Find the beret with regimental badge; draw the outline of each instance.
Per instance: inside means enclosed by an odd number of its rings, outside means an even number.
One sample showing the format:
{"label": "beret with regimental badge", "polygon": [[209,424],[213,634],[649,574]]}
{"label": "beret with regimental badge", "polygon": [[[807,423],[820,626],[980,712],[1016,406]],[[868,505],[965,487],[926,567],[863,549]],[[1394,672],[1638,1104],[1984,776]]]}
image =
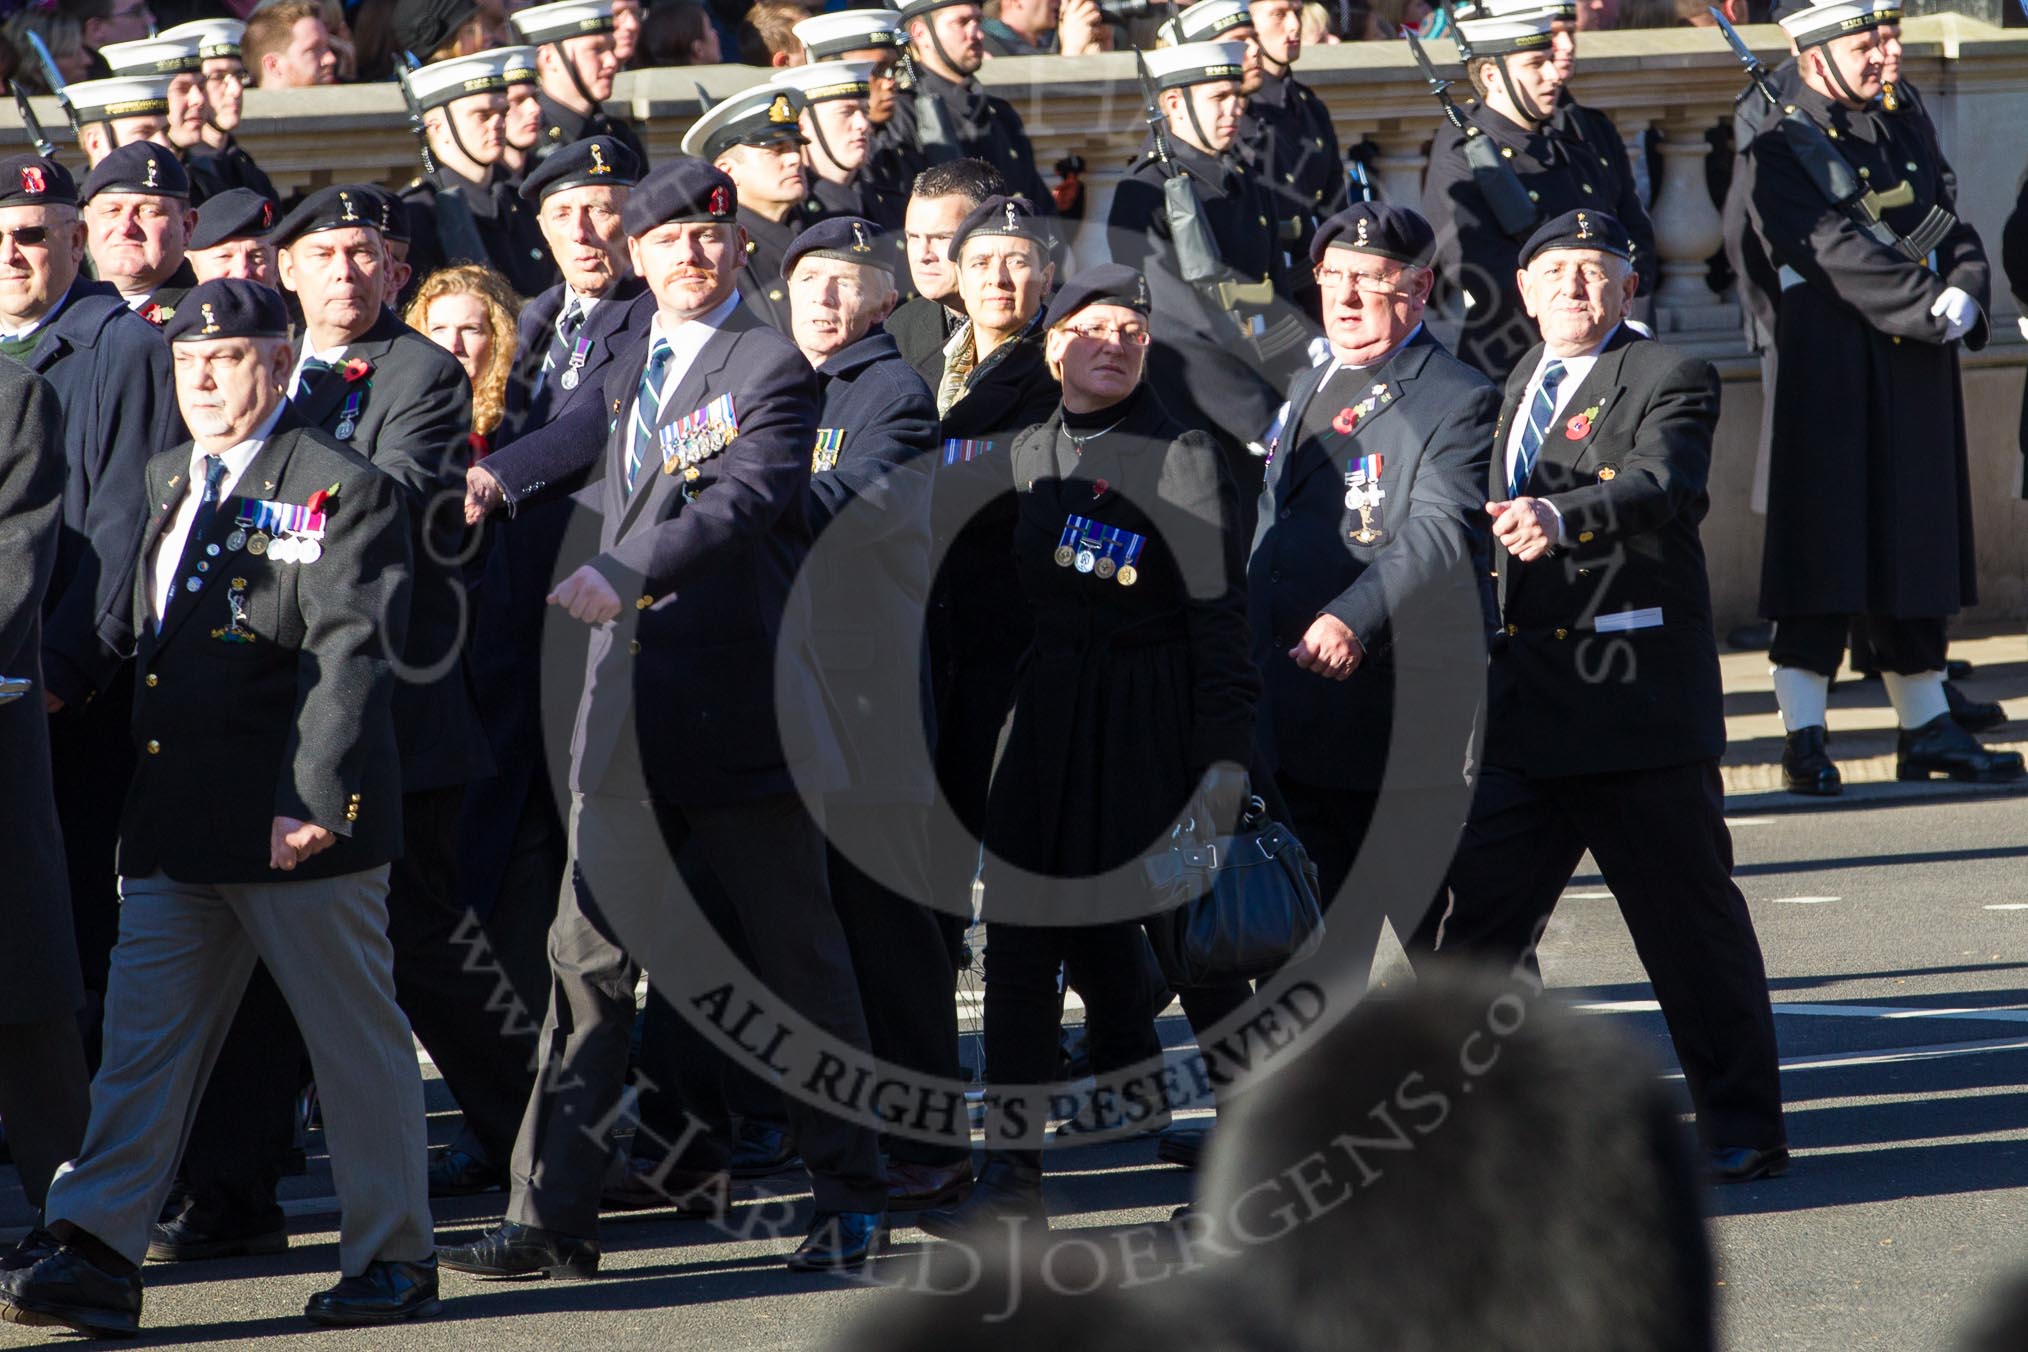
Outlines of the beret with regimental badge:
{"label": "beret with regimental badge", "polygon": [[1123,264],[1110,263],[1084,269],[1063,286],[1049,304],[1044,321],[1044,329],[1054,328],[1093,304],[1117,305],[1132,309],[1146,317],[1151,311],[1151,301],[1145,276],[1139,270]]}
{"label": "beret with regimental badge", "polygon": [[196,44],[200,59],[239,57],[246,23],[230,18],[206,18],[191,21],[162,30],[157,36],[161,40],[193,40]]}
{"label": "beret with regimental badge", "polygon": [[737,191],[730,177],[708,162],[688,155],[669,159],[654,167],[635,185],[622,212],[622,224],[626,234],[635,238],[666,224],[731,222],[737,210]]}
{"label": "beret with regimental badge", "polygon": [[378,216],[381,231],[386,241],[407,242],[411,239],[408,227],[408,206],[396,193],[379,185],[362,185],[357,189],[371,204],[371,210]]}
{"label": "beret with regimental badge", "polygon": [[896,48],[899,44],[900,18],[894,11],[884,8],[839,10],[816,15],[793,24],[792,32],[805,46],[813,63],[858,51]]}
{"label": "beret with regimental badge", "polygon": [[708,109],[686,132],[681,143],[682,153],[710,160],[735,145],[766,146],[790,140],[805,145],[799,120],[804,101],[796,90],[769,83],[744,89]]}
{"label": "beret with regimental badge", "polygon": [[808,257],[830,259],[879,268],[890,273],[896,271],[896,260],[892,250],[881,247],[884,233],[872,222],[860,217],[831,217],[813,224],[800,233],[785,251],[781,271],[784,281],[792,276],[799,262]]}
{"label": "beret with regimental badge", "polygon": [[1321,264],[1327,250],[1334,248],[1368,254],[1419,267],[1429,266],[1434,254],[1435,237],[1433,228],[1423,216],[1412,209],[1375,202],[1358,202],[1332,216],[1320,227],[1310,249],[1311,264]]}
{"label": "beret with regimental badge", "polygon": [[197,209],[197,224],[189,239],[188,247],[192,252],[209,249],[236,239],[265,237],[277,224],[278,214],[275,203],[256,190],[240,187],[219,193],[205,200]]}
{"label": "beret with regimental badge", "polygon": [[997,236],[1027,239],[1037,244],[1047,253],[1054,247],[1053,233],[1045,221],[1037,216],[1034,205],[1026,197],[997,195],[985,199],[964,218],[953,234],[946,250],[947,259],[957,261],[966,242],[973,237]]}
{"label": "beret with regimental badge", "polygon": [[56,204],[78,205],[79,199],[76,184],[69,172],[59,162],[23,152],[0,159],[0,207],[29,206]]}
{"label": "beret with regimental badge", "polygon": [[1198,0],[1159,26],[1158,36],[1163,43],[1173,45],[1221,40],[1235,29],[1254,27],[1249,5],[1242,0]]}
{"label": "beret with regimental badge", "polygon": [[379,189],[364,185],[346,184],[325,187],[307,197],[285,216],[274,230],[269,242],[278,248],[286,247],[304,235],[336,229],[366,228],[382,233],[384,224]]}
{"label": "beret with regimental badge", "polygon": [[87,203],[102,192],[157,196],[187,200],[191,191],[188,175],[174,152],[152,142],[133,142],[113,150],[90,171],[82,187],[81,200]]}
{"label": "beret with regimental badge", "polygon": [[556,3],[540,4],[510,14],[510,22],[526,42],[537,44],[558,43],[573,37],[612,32],[615,26],[612,0],[560,0]]}
{"label": "beret with regimental badge", "polygon": [[556,192],[587,186],[632,186],[640,178],[640,164],[633,151],[623,143],[610,136],[595,136],[568,144],[553,152],[522,184],[519,193],[524,200],[539,202]]}
{"label": "beret with regimental badge", "polygon": [[278,291],[268,286],[242,279],[218,278],[201,284],[189,290],[160,330],[169,343],[239,338],[284,338],[290,335],[290,322],[286,305]]}
{"label": "beret with regimental badge", "polygon": [[1524,244],[1519,255],[1519,266],[1526,269],[1540,253],[1556,250],[1593,250],[1631,260],[1635,247],[1625,226],[1614,215],[1598,210],[1580,209],[1565,213],[1546,222],[1535,231]]}
{"label": "beret with regimental badge", "polygon": [[71,83],[64,88],[62,99],[73,110],[79,125],[127,117],[167,115],[168,107],[168,89],[172,77],[164,75],[131,75]]}

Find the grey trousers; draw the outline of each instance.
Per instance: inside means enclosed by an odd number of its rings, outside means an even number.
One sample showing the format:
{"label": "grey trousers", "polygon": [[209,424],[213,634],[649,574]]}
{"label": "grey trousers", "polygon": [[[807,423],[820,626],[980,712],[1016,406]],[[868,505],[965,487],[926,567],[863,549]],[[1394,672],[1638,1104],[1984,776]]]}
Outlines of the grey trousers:
{"label": "grey trousers", "polygon": [[422,1082],[408,1024],[395,1004],[386,905],[387,867],[328,879],[254,884],[184,885],[161,875],[122,878],[120,929],[108,984],[102,1064],[91,1088],[92,1109],[82,1152],[52,1183],[46,1217],[70,1222],[140,1264],[215,1061],[257,958],[265,962],[300,1024],[315,1071],[341,1212],[341,1273],[358,1276],[374,1260],[414,1261],[432,1253]]}

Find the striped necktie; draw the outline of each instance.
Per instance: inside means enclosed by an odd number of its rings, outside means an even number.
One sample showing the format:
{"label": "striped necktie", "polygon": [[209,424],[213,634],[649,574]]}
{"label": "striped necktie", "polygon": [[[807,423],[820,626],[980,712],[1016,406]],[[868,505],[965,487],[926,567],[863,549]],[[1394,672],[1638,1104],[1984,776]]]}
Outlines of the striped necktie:
{"label": "striped necktie", "polygon": [[298,378],[298,382],[293,396],[296,401],[306,400],[312,391],[316,377],[336,368],[333,364],[312,356],[304,362]]}
{"label": "striped necktie", "polygon": [[1525,488],[1555,412],[1557,390],[1567,370],[1560,360],[1551,358],[1544,366],[1536,392],[1531,402],[1527,425],[1523,432],[1518,453],[1512,468],[1509,485],[1509,498],[1520,496]]}
{"label": "striped necktie", "polygon": [[586,318],[578,297],[573,293],[554,325],[554,337],[544,361],[542,369],[545,374],[566,363],[573,351],[576,337]]}
{"label": "striped necktie", "polygon": [[647,361],[637,393],[627,464],[626,487],[631,492],[642,466],[651,454],[661,411],[663,378],[673,357],[673,349],[666,338],[658,338]]}
{"label": "striped necktie", "polygon": [[[205,477],[189,531],[185,538],[176,571],[177,585],[188,587],[187,578],[194,578],[199,570],[196,566],[203,557],[203,541],[209,530],[219,502],[225,469],[222,455],[206,455],[205,460]],[[173,587],[170,596],[172,603],[175,595]]]}

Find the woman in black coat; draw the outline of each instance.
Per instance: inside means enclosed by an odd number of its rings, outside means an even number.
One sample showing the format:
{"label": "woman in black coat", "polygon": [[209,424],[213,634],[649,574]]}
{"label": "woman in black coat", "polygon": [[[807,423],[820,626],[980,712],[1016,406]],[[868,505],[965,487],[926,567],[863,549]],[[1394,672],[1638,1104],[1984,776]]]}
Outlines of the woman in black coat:
{"label": "woman in black coat", "polygon": [[[991,1079],[988,1162],[966,1204],[922,1217],[924,1228],[945,1235],[1006,1217],[1042,1218],[1040,1143],[1058,1069],[1059,967],[1074,965],[1091,1024],[1144,1029],[1142,1057],[1158,1057],[1140,918],[1149,910],[1141,859],[1166,846],[1178,818],[1193,817],[1229,831],[1244,800],[1258,680],[1250,659],[1243,586],[1245,548],[1236,493],[1213,438],[1178,426],[1141,381],[1149,336],[1146,280],[1131,268],[1110,264],[1081,274],[1059,293],[1046,318],[1046,355],[1063,384],[1063,402],[1048,421],[1018,436],[1000,474],[1011,472],[1020,507],[1013,537],[1016,570],[1034,613],[1035,635],[1018,675],[1012,726],[992,785],[986,821],[985,1058]],[[1127,1110],[1149,1118],[1166,1109],[1158,1100]]]}

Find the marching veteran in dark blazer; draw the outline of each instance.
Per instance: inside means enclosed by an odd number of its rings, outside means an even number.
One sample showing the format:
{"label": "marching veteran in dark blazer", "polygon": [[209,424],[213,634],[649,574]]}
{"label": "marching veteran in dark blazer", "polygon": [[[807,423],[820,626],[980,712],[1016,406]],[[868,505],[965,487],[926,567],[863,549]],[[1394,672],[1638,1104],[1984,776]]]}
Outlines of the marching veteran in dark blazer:
{"label": "marching veteran in dark blazer", "polygon": [[[1272,443],[1248,582],[1255,658],[1265,686],[1264,746],[1293,827],[1318,865],[1324,905],[1337,899],[1368,830],[1384,780],[1428,792],[1437,813],[1447,785],[1453,808],[1441,847],[1446,852],[1464,812],[1467,718],[1452,753],[1438,764],[1390,767],[1397,684],[1410,679],[1425,686],[1462,667],[1476,671],[1484,651],[1481,598],[1470,599],[1462,628],[1435,614],[1433,592],[1461,585],[1484,587],[1491,564],[1482,493],[1500,395],[1491,382],[1452,355],[1423,325],[1433,283],[1434,231],[1419,212],[1361,201],[1324,222],[1310,250],[1332,359],[1295,380]],[[1396,613],[1421,626],[1421,665],[1398,670],[1394,641]],[[1383,898],[1403,939],[1422,921],[1426,897]],[[1376,941],[1380,910],[1356,921]],[[1483,699],[1466,692],[1459,707],[1470,710]],[[1334,927],[1354,922],[1352,915],[1333,913]]]}
{"label": "marching veteran in dark blazer", "polygon": [[1143,931],[1130,901],[1145,892],[1137,861],[1167,840],[1182,814],[1229,832],[1246,797],[1258,680],[1248,654],[1238,494],[1211,435],[1179,426],[1143,379],[1152,307],[1146,277],[1125,265],[1108,264],[1082,272],[1058,293],[1044,319],[1047,361],[1062,383],[1062,404],[1046,421],[1017,435],[1005,460],[984,457],[964,467],[963,478],[993,474],[1018,495],[1013,564],[1034,608],[1034,639],[1020,666],[1011,728],[991,786],[986,825],[985,1055],[995,1089],[987,1095],[988,1159],[970,1196],[959,1206],[925,1213],[923,1228],[946,1237],[1043,1220],[1040,1140],[1048,1110],[1033,1089],[1059,1079],[1060,968],[1070,963],[1092,1023],[1134,1054],[1108,1068],[1159,1057]]}
{"label": "marching veteran in dark blazer", "polygon": [[64,480],[60,409],[50,385],[12,360],[0,362],[0,490],[0,681],[0,826],[8,843],[7,943],[0,953],[0,1113],[25,1196],[38,1209],[55,1169],[76,1154],[86,1124],[88,1075],[77,1015],[83,999],[59,824],[51,789],[49,725],[41,700],[41,609],[57,558]]}
{"label": "marching veteran in dark blazer", "polygon": [[122,910],[91,1122],[81,1154],[50,1189],[46,1228],[23,1240],[0,1277],[0,1303],[8,1320],[131,1336],[142,1312],[141,1263],[202,1087],[257,957],[267,964],[299,1019],[314,1062],[341,1203],[340,1284],[311,1298],[305,1312],[320,1323],[387,1323],[439,1310],[425,1183],[422,1087],[407,1024],[395,1002],[386,908],[389,860],[401,849],[401,803],[387,650],[402,638],[411,580],[406,508],[396,484],[294,416],[282,396],[290,364],[287,311],[277,293],[253,283],[221,279],[196,288],[165,331],[176,353],[177,398],[196,441],[153,458],[129,635],[138,635],[134,738],[142,753],[121,823]]}
{"label": "marching veteran in dark blazer", "polygon": [[[911,1072],[960,1079],[953,962],[938,916],[921,904],[930,894],[927,808],[937,793],[931,763],[893,754],[897,728],[932,711],[927,655],[919,638],[929,582],[931,457],[939,432],[933,395],[880,324],[897,299],[895,249],[877,225],[864,217],[838,217],[812,225],[790,245],[785,263],[791,337],[818,372],[823,400],[812,463],[810,515],[822,552],[809,568],[815,660],[825,679],[848,778],[825,804],[831,890],[848,938],[876,1055]],[[971,1178],[969,1142],[943,1144],[897,1135],[887,1139],[890,1208],[919,1210],[961,1197]]]}
{"label": "marching veteran in dark blazer", "polygon": [[[645,962],[673,1004],[686,1008],[685,956],[672,947],[695,928],[700,892],[723,894],[767,984],[827,1035],[864,1054],[869,1042],[849,955],[827,885],[823,832],[796,789],[822,795],[844,778],[816,676],[803,654],[776,656],[793,580],[810,548],[808,501],[819,406],[816,374],[789,341],[739,304],[744,241],[732,179],[708,163],[684,156],[661,163],[633,188],[623,215],[632,261],[656,299],[648,335],[608,371],[601,400],[498,452],[468,474],[467,517],[576,485],[603,516],[597,554],[562,580],[548,600],[592,629],[571,751],[570,872],[551,934],[552,995],[540,1037],[543,1060],[570,1073],[530,1099],[514,1154],[506,1224],[445,1256],[447,1266],[487,1276],[594,1272],[606,1141],[582,1127],[612,1114],[624,1088],[637,973]],[[860,1266],[876,1244],[886,1201],[875,1133],[790,1098],[797,1143],[811,1173],[816,1210],[810,1234],[788,1259],[797,1271]],[[689,1110],[713,1129],[664,1184],[677,1196],[710,1189],[731,1142],[720,1059],[694,1064],[679,1090]]]}
{"label": "marching veteran in dark blazer", "polygon": [[1545,336],[1509,379],[1486,486],[1496,550],[1499,623],[1491,659],[1484,767],[1450,879],[1451,899],[1437,953],[1532,963],[1535,940],[1588,847],[1620,907],[1670,1029],[1716,1178],[1733,1182],[1781,1173],[1787,1166],[1774,1029],[1760,947],[1732,870],[1718,766],[1724,740],[1722,693],[1699,524],[1709,508],[1706,484],[1719,405],[1719,380],[1709,364],[1642,337],[1621,322],[1637,288],[1626,227],[1606,213],[1578,210],[1548,221],[1521,249],[1523,299]]}

